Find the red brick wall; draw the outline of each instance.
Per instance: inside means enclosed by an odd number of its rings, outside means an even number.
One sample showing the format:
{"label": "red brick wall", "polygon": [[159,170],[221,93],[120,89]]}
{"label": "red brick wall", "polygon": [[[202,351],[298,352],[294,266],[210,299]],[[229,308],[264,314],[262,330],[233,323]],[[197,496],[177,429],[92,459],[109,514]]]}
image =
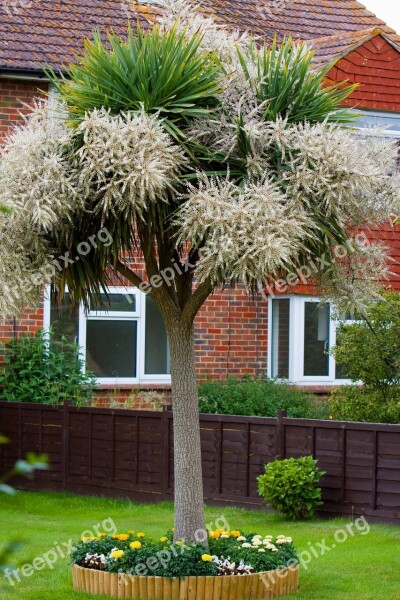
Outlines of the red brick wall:
{"label": "red brick wall", "polygon": [[377,35],[337,62],[328,74],[328,78],[334,81],[340,82],[347,80],[351,83],[360,83],[359,87],[344,104],[372,110],[385,111],[395,111],[400,112],[400,53],[380,35]]}
{"label": "red brick wall", "polygon": [[267,366],[267,302],[259,296],[251,300],[246,290],[239,288],[234,290],[228,290],[215,294],[209,298],[201,310],[196,320],[196,329],[197,369],[200,379],[215,378],[225,378],[229,375],[240,375],[246,373],[254,375],[265,373]]}
{"label": "red brick wall", "polygon": [[23,81],[15,79],[0,79],[0,143],[12,127],[17,123],[21,122],[21,113],[26,113],[28,109],[23,104],[31,104],[34,98],[40,96],[42,91],[48,89],[48,85],[44,83]]}

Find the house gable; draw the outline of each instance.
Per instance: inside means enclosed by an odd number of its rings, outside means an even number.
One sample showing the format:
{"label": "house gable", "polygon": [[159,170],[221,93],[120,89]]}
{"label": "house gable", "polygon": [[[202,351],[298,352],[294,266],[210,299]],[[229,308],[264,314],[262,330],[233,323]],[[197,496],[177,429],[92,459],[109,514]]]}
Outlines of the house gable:
{"label": "house gable", "polygon": [[384,111],[400,112],[400,49],[394,45],[381,33],[377,33],[337,60],[328,75],[328,79],[336,82],[347,81],[360,84],[358,88],[344,104],[350,106],[355,106],[361,109]]}

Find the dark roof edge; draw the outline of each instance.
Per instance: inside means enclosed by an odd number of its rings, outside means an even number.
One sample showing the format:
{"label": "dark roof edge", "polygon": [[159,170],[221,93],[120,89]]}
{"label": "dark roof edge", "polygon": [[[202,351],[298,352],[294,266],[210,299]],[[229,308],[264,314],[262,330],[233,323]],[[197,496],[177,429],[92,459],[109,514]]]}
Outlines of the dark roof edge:
{"label": "dark roof edge", "polygon": [[26,80],[45,81],[49,81],[42,69],[36,69],[1,67],[0,65],[0,78],[4,79],[5,78]]}

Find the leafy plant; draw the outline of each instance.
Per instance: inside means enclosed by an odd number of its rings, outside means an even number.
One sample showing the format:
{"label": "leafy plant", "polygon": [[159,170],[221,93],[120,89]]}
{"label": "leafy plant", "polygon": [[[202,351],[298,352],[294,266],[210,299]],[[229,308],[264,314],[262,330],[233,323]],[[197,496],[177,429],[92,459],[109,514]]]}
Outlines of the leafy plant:
{"label": "leafy plant", "polygon": [[396,386],[392,386],[383,393],[381,389],[372,389],[368,387],[361,387],[353,385],[346,385],[332,391],[329,400],[330,414],[335,420],[363,422],[400,424],[400,388]]}
{"label": "leafy plant", "polygon": [[[348,85],[338,84],[326,85],[326,77],[331,69],[331,64],[320,70],[314,69],[312,63],[315,53],[304,44],[300,45],[294,44],[292,38],[288,38],[282,43],[275,38],[271,46],[265,46],[259,53],[254,43],[251,49],[257,65],[258,73],[256,89],[258,101],[265,104],[262,117],[267,121],[274,121],[278,116],[287,119],[289,123],[297,123],[303,121],[314,123],[326,120],[332,122],[348,123],[354,119],[355,113],[340,104],[357,88],[358,84]],[[251,74],[248,69],[246,57],[239,51],[242,67],[249,80],[251,80]]]}
{"label": "leafy plant", "polygon": [[362,388],[357,385],[344,386],[332,393],[329,403],[331,414],[335,419],[343,420],[400,423],[400,298],[397,292],[383,293],[380,301],[373,302],[365,312],[357,316],[357,322],[352,324],[342,324],[339,330],[337,347],[332,350],[336,360],[348,378],[352,379],[354,383],[363,382]]}
{"label": "leafy plant", "polygon": [[67,342],[66,338],[54,339],[51,333],[41,330],[33,336],[25,335],[4,344],[0,347],[4,354],[4,364],[0,370],[0,386],[2,390],[2,397],[8,402],[31,402],[57,405],[66,400],[71,400],[77,405],[87,405],[92,401],[95,384],[95,379],[90,372],[83,372],[83,361],[79,354],[79,348],[77,344]]}
{"label": "leafy plant", "polygon": [[[0,492],[10,495],[14,495],[16,491],[8,482],[16,476],[24,476],[29,478],[33,478],[34,472],[38,470],[44,470],[48,469],[48,458],[46,454],[37,455],[36,453],[31,452],[27,454],[25,459],[18,460],[13,468],[6,473],[0,476]],[[0,435],[0,444],[4,444],[9,442],[8,438]]]}
{"label": "leafy plant", "polygon": [[319,480],[325,473],[317,468],[317,461],[311,456],[273,461],[265,466],[265,473],[257,478],[258,484],[258,492],[270,506],[292,520],[300,520],[312,517],[317,507],[323,504],[321,500],[321,490],[318,486]]}
{"label": "leafy plant", "polygon": [[71,555],[72,562],[84,567],[116,573],[121,572],[129,574],[151,575],[171,578],[175,577],[225,575],[267,571],[296,563],[298,559],[291,538],[282,535],[277,537],[242,533],[238,530],[228,531],[219,529],[209,532],[207,553],[202,543],[174,542],[172,529],[159,539],[153,539],[141,533],[136,534],[132,530],[125,534],[106,535],[101,533],[98,537],[83,538],[75,547]]}
{"label": "leafy plant", "polygon": [[295,418],[327,418],[329,410],[327,403],[319,400],[312,394],[289,385],[268,379],[245,377],[239,379],[231,377],[225,382],[215,381],[209,381],[202,383],[199,387],[199,405],[201,413],[226,414],[267,417],[276,417],[279,410],[283,409],[287,411],[288,416]]}
{"label": "leafy plant", "polygon": [[126,41],[111,32],[108,36],[108,45],[104,45],[98,32],[92,41],[87,40],[82,62],[70,64],[68,77],[48,71],[52,81],[66,101],[71,122],[76,125],[93,109],[103,107],[110,110],[112,114],[118,114],[122,111],[139,111],[143,108],[148,113],[158,113],[162,117],[165,129],[175,137],[182,138],[180,127],[190,119],[205,117],[209,112],[209,108],[216,105],[216,96],[222,90],[219,80],[222,73],[222,66],[216,54],[199,50],[202,39],[200,33],[189,38],[174,26],[168,32],[154,26],[152,32],[143,34],[139,24],[135,33],[130,27]]}

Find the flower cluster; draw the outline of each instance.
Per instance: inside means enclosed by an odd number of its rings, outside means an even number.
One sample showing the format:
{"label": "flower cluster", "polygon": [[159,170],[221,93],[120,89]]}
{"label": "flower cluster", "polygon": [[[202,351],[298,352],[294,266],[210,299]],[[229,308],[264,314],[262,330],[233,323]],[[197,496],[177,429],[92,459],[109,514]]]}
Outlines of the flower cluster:
{"label": "flower cluster", "polygon": [[172,529],[157,539],[153,539],[142,532],[136,533],[132,530],[112,535],[101,534],[96,537],[85,537],[75,548],[71,556],[73,562],[83,567],[117,573],[178,577],[205,575],[242,575],[271,570],[291,564],[298,561],[291,537],[253,534],[246,534],[237,529],[230,530],[216,529],[208,532],[208,548],[199,543],[187,543],[183,540],[174,541]]}
{"label": "flower cluster", "polygon": [[250,565],[246,565],[242,559],[239,563],[232,562],[228,559],[221,559],[216,556],[212,557],[212,559],[217,566],[218,575],[248,575],[255,572],[254,568]]}
{"label": "flower cluster", "polygon": [[123,113],[117,116],[111,115],[109,111],[102,109],[89,113],[79,126],[77,133],[82,139],[82,144],[76,153],[74,165],[86,198],[92,198],[94,202],[94,210],[100,212],[104,215],[130,212],[138,216],[152,203],[166,200],[173,181],[178,175],[180,168],[187,161],[179,147],[173,143],[163,129],[161,120],[154,116],[149,116],[145,113]]}
{"label": "flower cluster", "polygon": [[238,187],[234,182],[216,179],[204,179],[198,187],[189,187],[188,197],[179,214],[178,221],[180,228],[180,242],[188,241],[195,245],[201,245],[201,258],[198,274],[200,280],[211,279],[213,284],[226,280],[236,281],[241,279],[245,284],[255,280],[263,280],[267,274],[294,262],[303,246],[304,238],[309,234],[306,216],[300,206],[289,198],[268,179]]}
{"label": "flower cluster", "polygon": [[92,569],[96,570],[105,571],[106,569],[106,564],[107,560],[104,554],[91,553],[87,553],[81,563],[81,566]]}

